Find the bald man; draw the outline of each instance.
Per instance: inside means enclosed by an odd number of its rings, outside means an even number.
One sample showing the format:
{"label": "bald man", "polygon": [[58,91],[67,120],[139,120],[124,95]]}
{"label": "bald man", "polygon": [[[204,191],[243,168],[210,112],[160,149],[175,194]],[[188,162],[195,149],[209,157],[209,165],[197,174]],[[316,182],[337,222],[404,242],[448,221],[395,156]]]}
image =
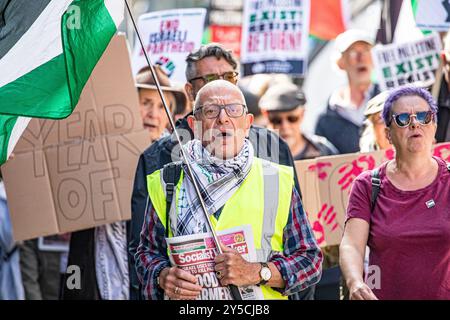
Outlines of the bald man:
{"label": "bald man", "polygon": [[[198,93],[195,101],[193,115],[187,120],[195,138],[184,146],[189,161],[192,165],[193,174],[205,199],[207,209],[217,231],[248,225],[252,228],[258,261],[246,261],[237,251],[223,246],[224,253],[215,257],[215,273],[222,286],[233,285],[240,286],[260,285],[265,299],[284,299],[318,282],[321,272],[322,255],[313,235],[294,184],[293,168],[258,159],[247,137],[254,116],[249,113],[242,93],[236,85],[224,80],[217,80],[206,84]],[[201,210],[191,179],[186,179],[186,164],[182,163],[182,176],[174,187],[182,196],[175,194],[173,199],[178,199],[175,209],[167,211],[162,204],[167,197],[160,185],[165,168],[147,176],[149,203],[141,234],[141,241],[136,254],[136,268],[143,290],[143,296],[148,299],[162,299],[164,295],[172,299],[200,299],[202,288],[194,275],[171,264],[167,255],[166,234],[175,237],[208,232],[208,224]]]}

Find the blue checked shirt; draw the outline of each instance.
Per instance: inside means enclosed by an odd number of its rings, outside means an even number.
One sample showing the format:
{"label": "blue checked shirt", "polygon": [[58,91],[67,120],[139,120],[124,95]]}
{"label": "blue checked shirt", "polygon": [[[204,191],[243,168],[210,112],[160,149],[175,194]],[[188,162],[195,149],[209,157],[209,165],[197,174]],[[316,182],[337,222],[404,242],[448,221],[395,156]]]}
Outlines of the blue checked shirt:
{"label": "blue checked shirt", "polygon": [[[302,205],[299,195],[294,186],[293,190],[289,218],[283,233],[284,249],[283,253],[275,253],[270,257],[269,262],[273,262],[281,274],[285,284],[285,289],[276,289],[284,295],[291,295],[317,283],[320,279],[323,256],[319,248]],[[136,255],[136,267],[139,280],[142,285],[143,294],[146,299],[155,300],[163,298],[163,291],[157,284],[157,277],[162,269],[170,266],[165,238],[165,229],[151,203],[149,203],[141,233],[141,239]],[[220,215],[220,211],[216,215],[216,219]]]}

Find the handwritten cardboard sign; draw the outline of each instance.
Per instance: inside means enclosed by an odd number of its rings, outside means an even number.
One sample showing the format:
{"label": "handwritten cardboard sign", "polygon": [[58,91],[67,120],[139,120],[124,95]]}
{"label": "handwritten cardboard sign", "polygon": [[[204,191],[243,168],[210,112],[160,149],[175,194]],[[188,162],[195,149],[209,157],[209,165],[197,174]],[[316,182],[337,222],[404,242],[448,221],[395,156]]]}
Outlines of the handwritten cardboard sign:
{"label": "handwritten cardboard sign", "polygon": [[[373,169],[388,160],[393,159],[395,152],[391,149],[383,151],[379,151],[367,153],[357,153],[326,157],[322,157],[310,160],[295,161],[295,163],[303,199],[303,205],[319,245],[323,246],[339,244],[343,234],[346,211],[351,188],[356,177],[364,171]],[[450,162],[450,142],[434,145],[434,155]]]}
{"label": "handwritten cardboard sign", "polygon": [[139,155],[150,143],[148,134],[142,127],[138,104],[137,90],[134,86],[126,42],[124,36],[115,36],[111,42],[92,74],[84,89],[79,102],[71,116],[64,120],[32,119],[14,150],[14,158],[9,160],[2,168],[15,239],[20,240],[79,230],[117,221],[129,219],[131,215],[130,200],[135,171]]}

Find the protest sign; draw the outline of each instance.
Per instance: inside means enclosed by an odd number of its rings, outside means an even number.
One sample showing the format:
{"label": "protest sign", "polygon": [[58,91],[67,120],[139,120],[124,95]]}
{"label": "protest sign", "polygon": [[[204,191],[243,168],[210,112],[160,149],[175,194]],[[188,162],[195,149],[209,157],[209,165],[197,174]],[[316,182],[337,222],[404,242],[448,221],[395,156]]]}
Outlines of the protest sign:
{"label": "protest sign", "polygon": [[74,231],[123,220],[129,219],[131,215],[130,201],[136,166],[140,153],[151,143],[148,134],[143,128],[139,110],[138,96],[131,71],[129,54],[124,36],[116,36],[111,41],[107,49],[95,68],[81,95],[79,102],[71,116],[63,120],[32,119],[13,152],[15,156],[2,166],[15,240],[22,240],[49,235]]}
{"label": "protest sign", "polygon": [[[196,276],[199,285],[203,287],[198,300],[233,300],[229,288],[221,285],[216,275],[214,268],[215,264],[214,259],[217,253],[214,241],[210,233],[204,233],[185,236],[174,237],[166,239],[168,245],[170,261],[172,266],[177,266],[190,273]],[[217,232],[220,240],[220,241],[227,246],[236,250],[249,262],[256,262],[256,253],[251,226],[246,225]],[[264,299],[260,286],[249,286],[247,287],[239,287],[243,300],[260,300]]]}
{"label": "protest sign", "polygon": [[[378,151],[367,153],[358,153],[316,158],[317,159],[296,161],[295,164],[299,180],[301,192],[303,197],[303,205],[313,230],[318,243],[321,247],[339,244],[342,237],[349,194],[354,181],[359,174],[366,170],[371,170],[388,160],[393,159],[394,153],[393,149]],[[435,145],[433,151],[434,155],[450,162],[450,142]]]}
{"label": "protest sign", "polygon": [[211,8],[215,9],[224,10],[241,10],[243,6],[243,1],[245,0],[211,0]]}
{"label": "protest sign", "polygon": [[433,82],[435,78],[435,72],[439,66],[440,60],[441,42],[438,35],[429,35],[422,39],[400,44],[380,45],[375,46],[372,50],[372,54],[375,68],[381,91],[390,89],[410,83],[420,82]]}
{"label": "protest sign", "polygon": [[432,30],[444,32],[448,31],[450,27],[450,0],[419,0],[417,6],[416,14],[415,18],[417,27],[424,30]]}
{"label": "protest sign", "polygon": [[294,75],[301,75],[305,73],[307,65],[310,6],[310,0],[249,0],[245,1],[243,19],[241,54],[241,60],[244,76],[261,73],[282,73]]}
{"label": "protest sign", "polygon": [[[172,81],[182,83],[186,82],[185,73],[186,61],[185,63],[186,56],[200,46],[204,28],[206,9],[202,8],[193,8],[189,9],[178,9],[152,12],[139,16],[138,25],[145,49],[153,63],[159,65],[167,74]],[[132,62],[133,74],[137,74],[147,63],[139,41],[135,42]]]}
{"label": "protest sign", "polygon": [[228,26],[210,25],[211,37],[211,42],[215,42],[220,43],[229,50],[231,50],[236,57],[240,57],[241,35],[241,26]]}

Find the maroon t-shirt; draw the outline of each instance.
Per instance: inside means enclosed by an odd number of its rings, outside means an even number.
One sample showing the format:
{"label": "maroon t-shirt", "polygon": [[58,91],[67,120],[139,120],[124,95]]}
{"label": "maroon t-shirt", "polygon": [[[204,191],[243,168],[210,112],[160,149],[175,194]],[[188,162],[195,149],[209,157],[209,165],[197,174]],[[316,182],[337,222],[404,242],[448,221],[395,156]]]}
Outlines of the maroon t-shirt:
{"label": "maroon t-shirt", "polygon": [[[361,218],[368,222],[370,226],[368,245],[370,249],[369,266],[379,266],[380,288],[372,288],[374,294],[380,299],[450,299],[450,174],[443,160],[435,158],[439,165],[437,178],[427,187],[413,191],[403,191],[395,187],[388,179],[386,175],[386,162],[380,168],[381,187],[373,214],[370,209],[371,189],[371,171],[364,172],[356,179],[352,188],[347,213],[347,220],[353,218]],[[372,284],[376,284],[375,268],[368,269]],[[429,209],[426,204],[429,200],[433,200],[435,205]]]}

